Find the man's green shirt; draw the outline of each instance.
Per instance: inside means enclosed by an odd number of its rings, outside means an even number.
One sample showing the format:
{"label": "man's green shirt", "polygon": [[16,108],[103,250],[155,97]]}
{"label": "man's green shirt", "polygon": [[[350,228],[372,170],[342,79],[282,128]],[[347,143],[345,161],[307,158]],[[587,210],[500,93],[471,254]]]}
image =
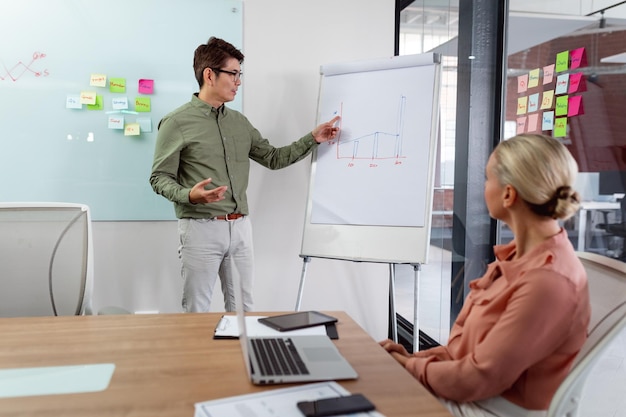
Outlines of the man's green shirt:
{"label": "man's green shirt", "polygon": [[[248,120],[243,114],[223,106],[217,109],[201,100],[194,94],[191,100],[164,117],[159,124],[159,130],[157,138],[150,182],[153,190],[174,203],[177,218],[209,218],[235,212],[249,215],[246,193],[249,179],[250,159],[270,169],[278,169],[286,167],[306,157],[317,144],[311,132],[290,145],[278,148],[272,146]],[[192,187],[199,182],[212,177],[209,187],[228,186],[224,200],[208,204],[190,204],[189,193]]]}

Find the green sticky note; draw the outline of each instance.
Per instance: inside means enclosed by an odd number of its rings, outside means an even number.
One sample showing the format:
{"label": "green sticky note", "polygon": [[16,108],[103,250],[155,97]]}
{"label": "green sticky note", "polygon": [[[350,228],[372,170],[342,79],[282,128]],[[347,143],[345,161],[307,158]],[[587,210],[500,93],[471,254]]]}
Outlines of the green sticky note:
{"label": "green sticky note", "polygon": [[565,137],[567,134],[567,117],[564,117],[560,118],[556,118],[555,121],[553,135],[555,137]]}
{"label": "green sticky note", "polygon": [[568,95],[563,95],[565,96],[558,96],[556,99],[555,112],[555,116],[566,116],[568,112]]}
{"label": "green sticky note", "polygon": [[136,97],[135,102],[135,111],[140,112],[150,112],[151,110],[151,102],[149,97]]}
{"label": "green sticky note", "polygon": [[558,72],[566,71],[569,67],[569,51],[564,51],[557,54],[556,57],[555,71]]}
{"label": "green sticky note", "polygon": [[103,103],[103,96],[97,94],[95,104],[88,104],[87,107],[88,110],[103,110],[104,106]]}
{"label": "green sticky note", "polygon": [[125,93],[126,91],[126,79],[122,78],[110,78],[109,83],[109,91],[113,93]]}

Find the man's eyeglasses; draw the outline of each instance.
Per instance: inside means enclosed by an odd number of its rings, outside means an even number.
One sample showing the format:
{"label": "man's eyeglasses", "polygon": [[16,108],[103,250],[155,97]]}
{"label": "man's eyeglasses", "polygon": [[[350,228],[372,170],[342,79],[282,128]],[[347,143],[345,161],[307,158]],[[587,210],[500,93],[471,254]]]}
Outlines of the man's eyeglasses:
{"label": "man's eyeglasses", "polygon": [[243,73],[239,71],[230,71],[217,68],[208,67],[211,69],[215,72],[218,73],[226,73],[232,76],[233,76],[233,80],[236,82],[240,80],[243,75]]}

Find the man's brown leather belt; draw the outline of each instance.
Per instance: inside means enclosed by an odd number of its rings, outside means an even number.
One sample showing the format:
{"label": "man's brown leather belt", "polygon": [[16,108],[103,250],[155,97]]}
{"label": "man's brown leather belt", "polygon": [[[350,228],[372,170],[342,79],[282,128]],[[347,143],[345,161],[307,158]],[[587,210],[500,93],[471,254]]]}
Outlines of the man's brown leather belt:
{"label": "man's brown leather belt", "polygon": [[217,216],[213,218],[217,220],[222,220],[231,221],[244,217],[244,215],[240,213],[231,213],[224,216]]}

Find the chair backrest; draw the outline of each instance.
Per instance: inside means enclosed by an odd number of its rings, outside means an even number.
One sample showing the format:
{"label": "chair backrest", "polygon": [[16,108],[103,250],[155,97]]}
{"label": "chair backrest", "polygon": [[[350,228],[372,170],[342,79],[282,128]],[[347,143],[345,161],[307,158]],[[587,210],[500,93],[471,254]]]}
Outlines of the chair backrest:
{"label": "chair backrest", "polygon": [[626,327],[626,263],[596,254],[583,252],[579,252],[578,256],[587,271],[589,285],[591,308],[592,312],[588,332],[588,338],[578,355],[572,369],[555,394],[551,402],[548,412],[548,417],[577,417],[579,403],[581,399],[586,378],[601,354]]}
{"label": "chair backrest", "polygon": [[92,314],[91,303],[93,284],[93,254],[90,210],[87,205],[68,203],[0,203],[0,317],[67,315]]}

